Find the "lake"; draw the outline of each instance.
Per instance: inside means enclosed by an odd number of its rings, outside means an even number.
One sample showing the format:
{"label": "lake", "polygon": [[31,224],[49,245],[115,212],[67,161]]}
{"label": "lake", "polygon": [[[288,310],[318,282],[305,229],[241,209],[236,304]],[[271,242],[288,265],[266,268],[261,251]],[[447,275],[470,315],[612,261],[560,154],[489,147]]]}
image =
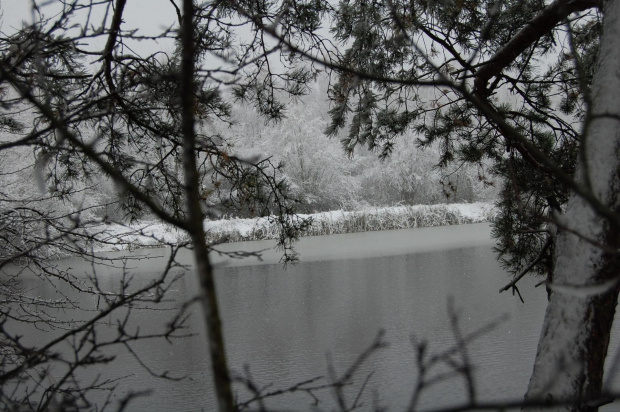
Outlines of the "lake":
{"label": "lake", "polygon": [[[237,375],[250,376],[255,385],[273,390],[283,389],[312,378],[323,377],[312,384],[317,386],[331,382],[341,376],[374,340],[381,330],[387,346],[373,353],[361,366],[343,395],[348,405],[361,404],[361,410],[385,409],[399,412],[409,405],[416,383],[416,345],[425,340],[428,357],[454,347],[457,342],[450,318],[450,304],[454,308],[460,332],[465,335],[497,323],[465,346],[473,372],[476,392],[480,400],[518,400],[524,394],[532,367],[546,303],[545,287],[533,288],[540,279],[526,278],[519,284],[525,305],[515,296],[497,291],[510,280],[496,261],[488,223],[469,225],[325,236],[303,238],[298,245],[302,262],[285,270],[277,262],[280,256],[269,241],[221,245],[222,250],[262,251],[262,261],[252,258],[238,260],[215,255],[216,279],[230,368]],[[132,392],[150,389],[152,393],[132,400],[128,411],[211,410],[215,408],[204,333],[200,324],[199,307],[193,306],[190,330],[197,336],[172,341],[150,340],[131,346],[152,371],[185,378],[177,383],[152,377],[130,353],[119,351],[114,362],[100,369],[80,372],[80,379],[91,379],[98,374],[120,377],[125,376],[115,394],[116,400]],[[172,315],[172,309],[196,295],[196,280],[191,274],[180,279],[172,288],[171,300],[157,310],[136,310],[131,321],[143,330],[158,330]],[[420,392],[419,409],[426,410],[459,404],[467,401],[464,375],[455,375]],[[315,398],[306,393],[298,392],[268,399],[266,407],[281,410],[334,410],[338,404],[333,390],[323,389],[312,393],[320,402],[314,407]],[[164,265],[165,252],[161,250],[141,250],[132,253],[136,260],[127,264],[128,271],[139,283],[153,277]],[[98,268],[99,284],[113,288],[118,282],[118,268]],[[31,286],[38,296],[49,298],[59,295],[51,285],[39,284],[33,278]],[[75,260],[63,261],[84,277],[92,269]],[[450,368],[444,363],[429,372],[429,378],[450,372]],[[240,385],[235,386],[239,400],[248,399],[251,394]],[[31,330],[27,338],[34,340],[46,339],[47,333]],[[179,260],[192,264],[191,255],[184,251]],[[610,352],[615,353],[618,346],[615,333]]]}

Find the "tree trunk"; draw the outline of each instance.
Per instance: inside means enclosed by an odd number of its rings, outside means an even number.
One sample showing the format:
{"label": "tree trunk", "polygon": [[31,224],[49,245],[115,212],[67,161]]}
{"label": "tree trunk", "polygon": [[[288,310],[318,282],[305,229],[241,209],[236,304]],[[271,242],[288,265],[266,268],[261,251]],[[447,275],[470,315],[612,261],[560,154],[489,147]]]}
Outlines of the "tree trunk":
{"label": "tree trunk", "polygon": [[213,269],[210,263],[203,225],[204,217],[199,189],[200,188],[199,175],[196,159],[196,138],[194,129],[195,125],[194,80],[195,59],[194,36],[194,9],[193,0],[184,0],[181,30],[182,59],[180,76],[181,80],[182,129],[183,133],[183,162],[185,178],[185,190],[187,197],[187,210],[189,225],[189,234],[191,238],[196,264],[196,269],[200,282],[200,300],[203,307],[205,325],[207,330],[208,346],[212,368],[214,385],[219,411],[228,412],[236,410],[231,385],[231,381],[226,358],[222,325],[218,306]]}
{"label": "tree trunk", "polygon": [[[612,250],[618,250],[619,229],[597,214],[583,197],[573,195],[568,203],[566,213],[558,218],[559,226],[555,258],[556,262],[550,296],[539,343],[533,372],[525,398],[527,402],[547,401],[556,404],[556,410],[585,411],[596,410],[595,402],[588,402],[601,394],[603,371],[618,294],[617,277],[620,273],[620,257]],[[591,114],[583,142],[583,154],[578,161],[577,182],[585,187],[589,187],[594,195],[616,213],[619,209],[620,179],[618,175],[620,168],[620,0],[606,0],[603,5],[603,35],[591,92]],[[575,400],[565,405],[557,404],[569,400]],[[529,410],[538,408],[530,405]]]}

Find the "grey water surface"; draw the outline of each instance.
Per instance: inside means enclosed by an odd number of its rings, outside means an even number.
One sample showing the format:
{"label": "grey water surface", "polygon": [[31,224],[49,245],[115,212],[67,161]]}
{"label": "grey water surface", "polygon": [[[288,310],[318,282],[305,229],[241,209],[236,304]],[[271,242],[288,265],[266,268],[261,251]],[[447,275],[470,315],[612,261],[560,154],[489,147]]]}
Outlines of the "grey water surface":
{"label": "grey water surface", "polygon": [[[298,245],[302,262],[286,269],[277,263],[280,254],[272,249],[273,242],[251,242],[223,245],[222,250],[262,251],[262,258],[231,259],[215,254],[217,288],[230,367],[233,373],[251,377],[256,385],[269,391],[286,388],[308,379],[320,377],[313,385],[325,384],[342,375],[373,341],[382,329],[388,346],[372,354],[361,366],[344,392],[346,405],[361,404],[360,410],[404,410],[410,402],[417,380],[415,343],[425,341],[429,357],[455,346],[456,340],[448,309],[450,300],[457,314],[460,333],[466,335],[496,323],[492,328],[466,345],[468,361],[474,368],[475,389],[479,400],[519,400],[527,387],[546,304],[545,287],[533,288],[540,279],[526,278],[519,284],[525,305],[515,296],[497,291],[510,280],[496,261],[488,223],[468,225],[302,238]],[[169,342],[160,339],[141,342],[132,347],[151,370],[185,378],[174,383],[151,376],[130,353],[117,352],[115,361],[99,370],[82,372],[82,379],[92,379],[97,372],[105,376],[125,376],[114,395],[118,400],[129,393],[149,389],[152,393],[131,401],[128,411],[215,410],[206,342],[197,305],[191,308],[190,329],[196,336]],[[419,405],[421,411],[467,402],[467,388],[461,374],[422,390]],[[335,410],[337,405],[333,390],[326,389],[313,392],[315,398],[301,391],[266,400],[266,407],[279,410]],[[128,272],[138,281],[154,277],[164,267],[163,250],[135,251],[133,257],[145,257],[127,264]],[[174,314],[173,310],[135,310],[131,321],[144,330],[157,330]],[[194,297],[199,289],[190,269],[173,287],[171,309]],[[118,280],[118,269],[102,268],[98,272],[99,283],[113,287]],[[240,385],[235,385],[239,400],[247,399],[252,395]],[[39,285],[38,294],[50,297],[58,292]],[[87,274],[91,269],[71,261],[75,272]],[[451,371],[445,364],[430,373],[429,377]],[[185,254],[180,259],[191,266],[191,254]],[[463,360],[458,354],[452,357],[457,363]]]}

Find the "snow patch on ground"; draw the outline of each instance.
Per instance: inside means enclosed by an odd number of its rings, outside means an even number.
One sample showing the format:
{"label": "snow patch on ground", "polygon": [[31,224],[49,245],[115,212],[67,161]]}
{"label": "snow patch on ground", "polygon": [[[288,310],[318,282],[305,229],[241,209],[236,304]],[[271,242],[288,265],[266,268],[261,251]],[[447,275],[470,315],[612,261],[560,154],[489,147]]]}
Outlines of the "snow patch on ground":
{"label": "snow patch on ground", "polygon": [[[351,233],[364,231],[451,225],[492,221],[496,214],[496,209],[491,203],[472,203],[470,204],[451,204],[402,206],[375,208],[357,211],[345,211],[341,210],[298,216],[304,219],[312,219],[312,224],[304,235],[321,235],[341,233]],[[93,249],[97,252],[121,250],[148,247],[159,247],[167,245],[176,245],[189,240],[186,234],[168,224],[149,219],[128,225],[114,224],[102,224],[89,227],[87,232],[98,240]],[[275,222],[265,217],[250,219],[237,218],[216,220],[205,220],[205,228],[209,242],[220,243],[278,238],[278,228]]]}

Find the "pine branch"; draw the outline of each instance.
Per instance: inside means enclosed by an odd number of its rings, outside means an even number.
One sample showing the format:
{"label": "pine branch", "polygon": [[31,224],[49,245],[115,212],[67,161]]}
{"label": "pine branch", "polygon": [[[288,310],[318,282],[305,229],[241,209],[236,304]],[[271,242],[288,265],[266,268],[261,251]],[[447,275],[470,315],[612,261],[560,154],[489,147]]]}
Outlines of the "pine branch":
{"label": "pine branch", "polygon": [[518,293],[522,303],[523,301],[516,285],[519,281],[537,265],[544,257],[548,248],[551,246],[552,241],[552,237],[549,236],[537,258],[526,268],[518,275],[508,284],[500,289],[499,294],[511,288]]}
{"label": "pine branch", "polygon": [[502,48],[496,52],[494,56],[477,70],[474,82],[474,90],[473,94],[482,99],[486,99],[489,93],[487,89],[487,84],[492,77],[497,76],[529,47],[559,24],[561,24],[570,14],[581,11],[600,6],[600,0],[557,0],[546,7],[524,27]]}

